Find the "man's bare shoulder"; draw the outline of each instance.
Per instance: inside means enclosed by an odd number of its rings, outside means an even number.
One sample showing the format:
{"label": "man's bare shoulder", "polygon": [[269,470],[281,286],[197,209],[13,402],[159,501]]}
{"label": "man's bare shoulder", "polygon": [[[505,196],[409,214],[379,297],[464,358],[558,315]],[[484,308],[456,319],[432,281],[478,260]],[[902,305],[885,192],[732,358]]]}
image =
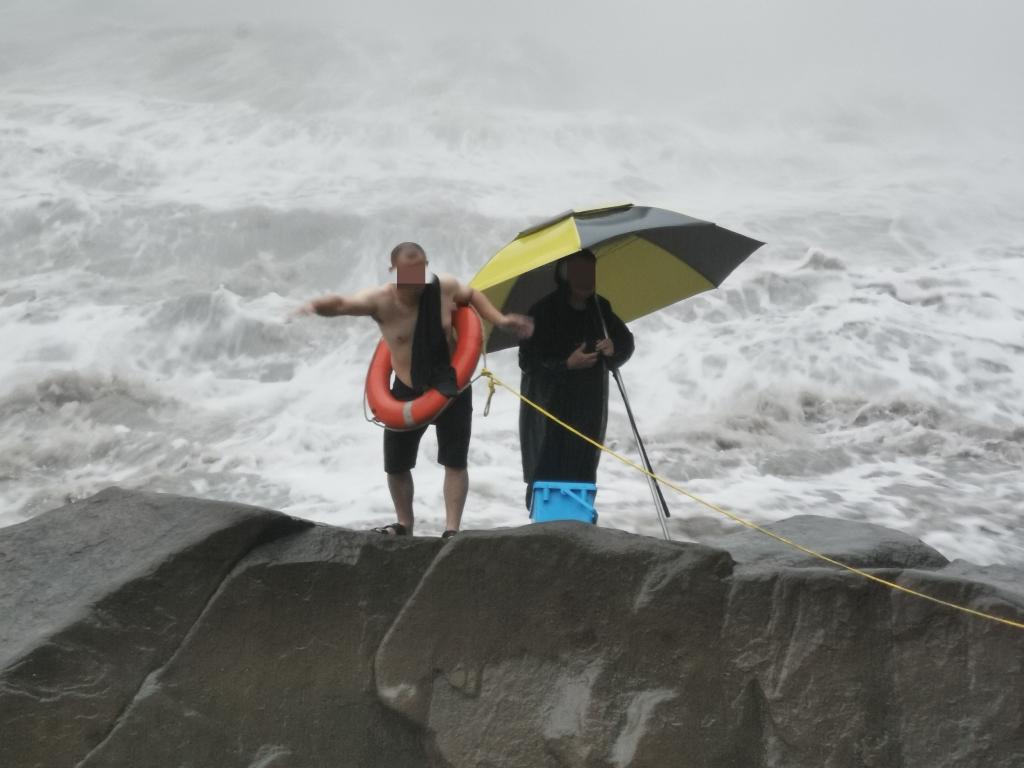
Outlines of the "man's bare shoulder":
{"label": "man's bare shoulder", "polygon": [[392,292],[389,284],[371,287],[360,290],[350,297],[350,301],[364,313],[376,316],[387,311],[393,300]]}
{"label": "man's bare shoulder", "polygon": [[384,284],[364,289],[357,294],[374,303],[386,303],[394,298],[391,284]]}
{"label": "man's bare shoulder", "polygon": [[469,303],[472,293],[472,289],[452,275],[445,274],[443,275],[438,275],[441,286],[442,293],[447,297],[461,304]]}
{"label": "man's bare shoulder", "polygon": [[457,291],[461,286],[461,282],[453,275],[445,273],[442,273],[437,275],[443,291]]}

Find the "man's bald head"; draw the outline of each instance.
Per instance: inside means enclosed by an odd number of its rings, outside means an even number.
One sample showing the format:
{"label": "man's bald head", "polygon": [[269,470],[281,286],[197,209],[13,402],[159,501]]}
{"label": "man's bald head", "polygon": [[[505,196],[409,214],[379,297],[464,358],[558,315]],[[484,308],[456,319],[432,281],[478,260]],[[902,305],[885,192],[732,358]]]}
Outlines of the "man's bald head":
{"label": "man's bald head", "polygon": [[425,250],[418,243],[412,242],[401,242],[392,249],[390,256],[392,267],[396,267],[398,259],[408,254],[421,256],[424,261],[426,258]]}
{"label": "man's bald head", "polygon": [[427,259],[424,249],[419,244],[412,242],[403,242],[394,247],[391,253],[391,270],[397,272],[396,284],[409,286],[422,285],[426,282],[426,271]]}

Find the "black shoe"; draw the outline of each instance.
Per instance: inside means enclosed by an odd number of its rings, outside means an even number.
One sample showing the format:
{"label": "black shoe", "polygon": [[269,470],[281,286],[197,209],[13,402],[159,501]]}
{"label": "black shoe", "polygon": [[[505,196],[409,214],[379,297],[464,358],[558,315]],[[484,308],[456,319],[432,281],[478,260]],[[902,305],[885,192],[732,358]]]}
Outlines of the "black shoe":
{"label": "black shoe", "polygon": [[408,534],[406,527],[398,522],[371,529],[374,532],[390,536],[403,536]]}

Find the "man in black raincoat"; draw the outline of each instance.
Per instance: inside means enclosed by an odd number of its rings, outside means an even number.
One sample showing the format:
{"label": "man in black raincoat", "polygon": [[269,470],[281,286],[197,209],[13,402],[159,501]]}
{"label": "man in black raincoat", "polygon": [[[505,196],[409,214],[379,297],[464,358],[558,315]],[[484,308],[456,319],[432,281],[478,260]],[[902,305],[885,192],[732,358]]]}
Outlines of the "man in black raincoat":
{"label": "man in black raincoat", "polygon": [[[621,319],[615,315],[609,302],[595,293],[596,260],[592,252],[584,250],[567,257],[556,266],[556,287],[554,292],[537,302],[528,313],[534,320],[534,335],[520,344],[519,359],[522,375],[521,390],[526,397],[596,441],[603,443],[606,429],[608,396],[608,366],[617,367],[627,361],[635,349],[633,336]],[[520,436],[524,480],[527,484],[526,506],[531,507],[533,482],[544,480],[594,483],[600,454],[599,450],[523,403],[520,410]]]}

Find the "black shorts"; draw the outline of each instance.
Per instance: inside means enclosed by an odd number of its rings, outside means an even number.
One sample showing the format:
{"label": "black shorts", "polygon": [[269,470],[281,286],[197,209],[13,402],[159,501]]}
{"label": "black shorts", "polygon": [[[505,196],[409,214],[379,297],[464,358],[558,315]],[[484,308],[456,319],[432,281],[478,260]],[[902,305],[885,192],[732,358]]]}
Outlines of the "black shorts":
{"label": "black shorts", "polygon": [[[467,387],[442,413],[434,422],[438,447],[438,464],[455,469],[463,469],[467,467],[468,451],[471,433],[472,411],[472,387]],[[386,474],[394,474],[411,470],[416,464],[420,441],[428,425],[414,430],[402,431],[384,430],[384,465]],[[415,399],[421,393],[407,386],[396,377],[391,388],[392,394],[398,399],[404,401]]]}

